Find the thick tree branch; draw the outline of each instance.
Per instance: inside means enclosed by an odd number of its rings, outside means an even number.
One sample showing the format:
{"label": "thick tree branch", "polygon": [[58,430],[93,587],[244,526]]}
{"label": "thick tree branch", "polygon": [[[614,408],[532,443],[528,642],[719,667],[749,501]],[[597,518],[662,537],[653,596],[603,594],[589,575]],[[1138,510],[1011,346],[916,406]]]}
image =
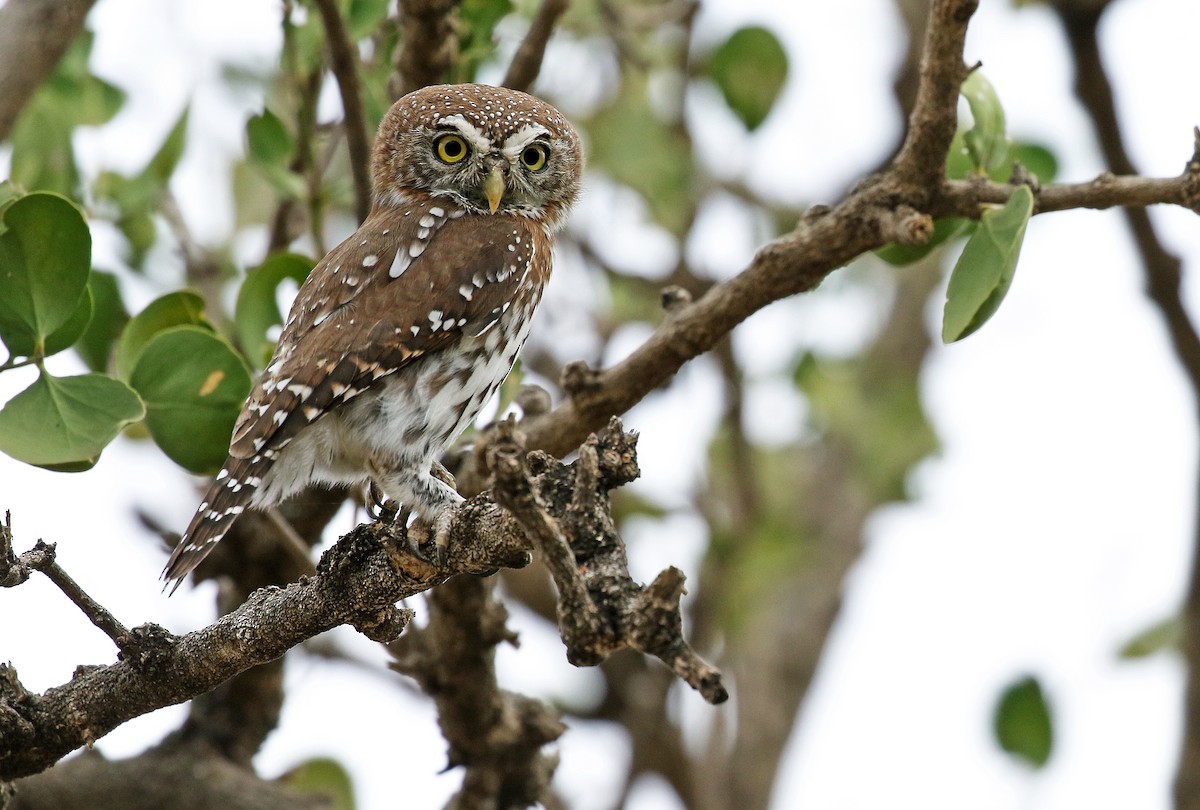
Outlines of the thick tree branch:
{"label": "thick tree branch", "polygon": [[21,110],[45,77],[51,73],[64,53],[82,29],[85,18],[96,0],[9,0],[0,10],[0,140],[7,138]]}
{"label": "thick tree branch", "polygon": [[395,98],[422,87],[445,81],[457,59],[457,38],[454,31],[453,13],[462,0],[400,0],[399,5],[403,43],[396,57],[397,79],[390,89]]}
{"label": "thick tree branch", "polygon": [[71,682],[36,696],[18,688],[14,676],[0,685],[0,782],[38,772],[81,745],[89,744],[125,721],[163,706],[179,703],[204,692],[252,666],[275,659],[296,644],[341,624],[350,624],[374,640],[393,640],[406,626],[410,612],[394,608],[396,602],[437,585],[454,573],[522,566],[528,559],[524,538],[503,512],[482,495],[462,507],[452,533],[453,546],[445,570],[408,554],[401,530],[377,524],[358,527],[323,556],[316,575],[281,589],[260,589],[242,606],[210,626],[177,638],[153,624],[133,629],[135,655],[122,654],[116,664],[82,670]]}
{"label": "thick tree branch", "polygon": [[915,103],[909,118],[908,132],[891,168],[901,182],[934,189],[945,173],[945,162],[957,125],[957,102],[961,84],[968,72],[963,62],[963,51],[968,24],[978,5],[978,0],[938,0],[930,13],[921,62]]}

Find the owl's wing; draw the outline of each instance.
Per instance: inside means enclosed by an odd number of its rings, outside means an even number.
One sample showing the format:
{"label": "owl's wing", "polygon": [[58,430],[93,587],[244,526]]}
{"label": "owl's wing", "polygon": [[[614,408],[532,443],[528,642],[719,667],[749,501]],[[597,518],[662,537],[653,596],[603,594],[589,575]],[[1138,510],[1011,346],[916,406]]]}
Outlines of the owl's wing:
{"label": "owl's wing", "polygon": [[328,410],[346,402],[418,358],[489,330],[516,300],[541,289],[549,263],[550,241],[538,223],[516,216],[461,216],[457,209],[437,200],[377,214],[315,267],[297,297],[272,361],[245,405],[235,427],[230,453],[234,458],[274,457],[301,429]]}

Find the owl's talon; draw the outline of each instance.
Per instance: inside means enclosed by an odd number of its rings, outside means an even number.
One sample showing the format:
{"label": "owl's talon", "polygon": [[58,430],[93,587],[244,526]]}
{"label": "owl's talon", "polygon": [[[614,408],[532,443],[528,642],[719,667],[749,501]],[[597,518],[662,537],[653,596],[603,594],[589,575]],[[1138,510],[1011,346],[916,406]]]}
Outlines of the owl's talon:
{"label": "owl's talon", "polygon": [[395,522],[401,509],[398,510],[396,502],[388,498],[373,481],[368,484],[366,504],[367,513],[372,520],[386,522]]}
{"label": "owl's talon", "polygon": [[421,546],[429,540],[429,529],[420,521],[416,521],[407,527],[406,534],[408,549],[412,555],[426,562],[432,562],[426,554],[421,550]]}

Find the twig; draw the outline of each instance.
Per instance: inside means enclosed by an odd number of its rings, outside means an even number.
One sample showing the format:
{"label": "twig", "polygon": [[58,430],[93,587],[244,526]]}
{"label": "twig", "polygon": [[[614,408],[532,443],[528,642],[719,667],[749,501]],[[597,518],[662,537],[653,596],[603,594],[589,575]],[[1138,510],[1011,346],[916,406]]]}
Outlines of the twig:
{"label": "twig", "polygon": [[[1035,214],[1084,208],[1091,209],[1126,208],[1127,216],[1144,217],[1145,211],[1134,214],[1129,210],[1162,204],[1173,204],[1200,213],[1200,164],[1190,163],[1183,175],[1170,178],[1149,178],[1128,174],[1105,173],[1088,182],[1056,184],[1044,186],[1034,192]],[[936,218],[955,216],[976,218],[983,204],[1003,204],[1012,193],[1014,186],[979,178],[965,180],[945,181],[928,210]]]}
{"label": "twig", "polygon": [[326,31],[330,55],[330,66],[337,82],[342,100],[344,117],[343,125],[346,135],[355,194],[355,210],[359,222],[365,221],[369,213],[371,204],[370,141],[366,130],[365,115],[356,65],[355,51],[344,23],[336,0],[315,0]]}
{"label": "twig", "polygon": [[30,551],[14,557],[12,551],[11,516],[6,512],[4,525],[0,530],[0,587],[12,587],[26,581],[33,571],[40,571],[56,585],[87,617],[92,623],[110,637],[120,650],[124,650],[131,641],[131,633],[115,617],[86,593],[57,563],[55,545],[38,540]]}
{"label": "twig", "polygon": [[558,19],[565,11],[568,5],[568,0],[543,0],[523,40],[511,62],[503,82],[504,86],[522,91],[528,90],[539,74],[546,47]]}

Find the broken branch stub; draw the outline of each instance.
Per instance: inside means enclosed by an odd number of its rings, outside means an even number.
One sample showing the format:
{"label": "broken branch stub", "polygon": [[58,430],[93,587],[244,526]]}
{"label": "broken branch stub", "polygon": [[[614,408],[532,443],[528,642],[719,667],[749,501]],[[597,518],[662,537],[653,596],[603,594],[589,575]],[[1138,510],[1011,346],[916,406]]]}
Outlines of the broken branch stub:
{"label": "broken branch stub", "polygon": [[684,575],[674,567],[660,573],[649,587],[630,578],[624,544],[611,515],[608,491],[637,478],[636,433],[624,431],[621,421],[614,417],[600,435],[592,434],[580,448],[577,460],[567,465],[542,452],[525,453],[523,435],[511,419],[491,427],[477,447],[486,468],[494,477],[493,498],[518,521],[540,554],[556,584],[559,628],[570,662],[580,667],[597,665],[614,652],[627,648],[656,656],[711,703],[719,704],[728,698],[720,672],[702,660],[683,638],[679,599],[684,592]]}

